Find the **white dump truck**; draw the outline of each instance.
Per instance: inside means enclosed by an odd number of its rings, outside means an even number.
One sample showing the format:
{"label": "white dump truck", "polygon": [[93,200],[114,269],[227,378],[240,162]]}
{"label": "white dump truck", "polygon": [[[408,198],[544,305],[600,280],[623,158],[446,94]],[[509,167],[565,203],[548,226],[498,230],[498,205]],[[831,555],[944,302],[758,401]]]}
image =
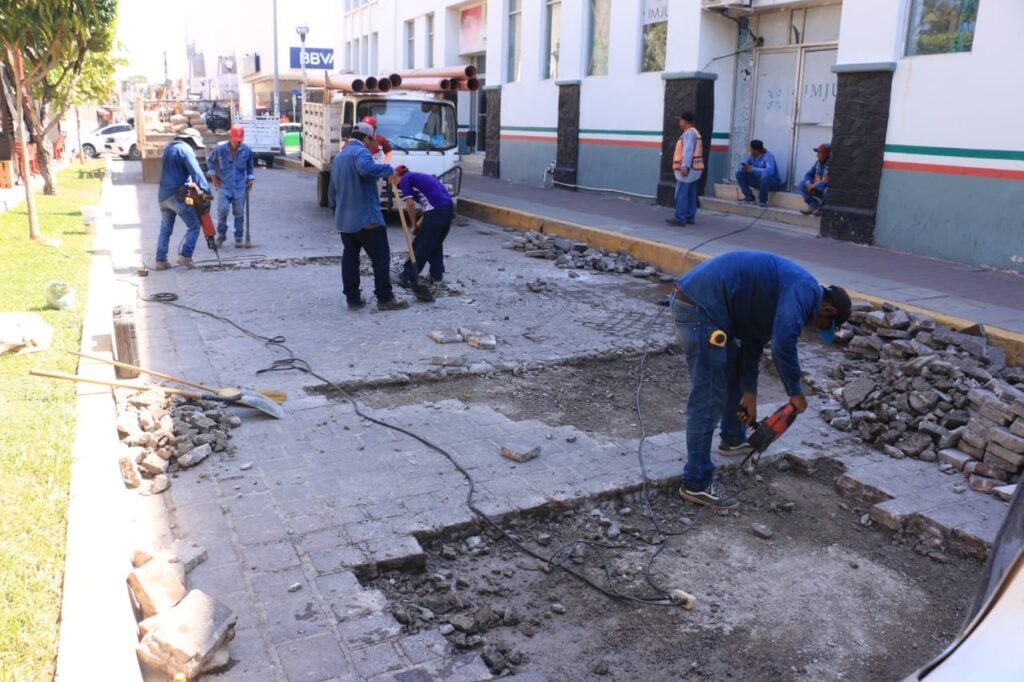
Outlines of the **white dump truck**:
{"label": "white dump truck", "polygon": [[245,130],[245,142],[252,150],[254,162],[263,161],[267,168],[272,168],[276,156],[284,154],[280,120],[270,117],[240,117],[235,118],[235,123],[242,125]]}
{"label": "white dump truck", "polygon": [[[330,94],[328,103],[304,101],[300,152],[304,163],[317,169],[317,198],[320,206],[327,206],[331,163],[350,134],[353,126],[367,116],[375,117],[378,125],[377,132],[387,138],[393,150],[391,166],[405,165],[414,171],[436,175],[455,198],[460,191],[462,170],[459,162],[455,105],[440,95],[418,91],[402,91],[357,93],[319,90]],[[381,203],[387,208],[392,208],[392,199],[386,183],[381,182]]]}

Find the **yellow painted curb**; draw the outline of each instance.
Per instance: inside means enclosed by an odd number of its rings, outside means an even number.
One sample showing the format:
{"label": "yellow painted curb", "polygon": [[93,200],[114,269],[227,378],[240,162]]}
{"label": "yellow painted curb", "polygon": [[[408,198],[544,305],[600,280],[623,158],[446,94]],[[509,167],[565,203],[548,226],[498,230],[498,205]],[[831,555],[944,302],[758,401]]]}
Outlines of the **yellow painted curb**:
{"label": "yellow painted curb", "polygon": [[[524,231],[534,230],[548,234],[560,236],[614,252],[623,252],[646,262],[661,271],[678,277],[712,256],[704,253],[695,252],[676,246],[525,212],[496,205],[466,197],[459,197],[458,214],[487,222]],[[1004,349],[1008,364],[1024,364],[1024,334],[985,325],[989,342]],[[902,309],[927,315],[955,331],[976,325],[976,321],[950,315],[912,304],[898,303]],[[888,300],[847,288],[850,297],[866,300],[879,307]]]}

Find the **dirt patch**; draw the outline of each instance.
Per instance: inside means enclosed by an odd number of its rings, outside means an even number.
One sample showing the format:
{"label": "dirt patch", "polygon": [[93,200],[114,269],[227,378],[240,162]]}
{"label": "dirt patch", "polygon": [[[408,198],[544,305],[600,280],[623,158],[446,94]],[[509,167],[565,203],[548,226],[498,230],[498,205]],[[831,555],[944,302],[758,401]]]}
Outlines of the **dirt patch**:
{"label": "dirt patch", "polygon": [[[371,407],[386,408],[445,399],[458,399],[468,404],[486,405],[516,421],[536,419],[552,426],[570,424],[582,430],[611,437],[634,438],[640,435],[636,407],[636,390],[641,358],[637,356],[611,361],[593,361],[550,367],[517,375],[502,374],[498,377],[457,377],[438,382],[420,383],[361,390],[355,395]],[[681,430],[685,427],[685,404],[689,390],[689,379],[683,356],[677,352],[648,355],[642,394],[642,408],[648,435]],[[765,376],[761,382],[760,401],[766,402],[786,400],[779,383]]]}
{"label": "dirt patch", "polygon": [[[835,493],[831,477],[812,478],[774,471],[765,472],[743,492],[740,512],[698,513],[669,494],[659,494],[653,505],[666,524],[689,532],[671,539],[654,564],[652,575],[660,586],[684,588],[698,598],[695,610],[612,600],[557,569],[525,556],[494,533],[429,543],[424,573],[384,573],[367,584],[386,592],[397,618],[411,631],[436,628],[457,648],[479,650],[493,671],[540,671],[553,680],[600,679],[666,679],[887,680],[902,678],[938,653],[956,633],[982,566],[971,560],[940,553],[941,563],[918,554],[929,549],[861,522],[864,510],[850,507]],[[547,556],[578,538],[597,540],[615,548],[590,548],[574,559],[568,549],[561,553],[570,566],[604,585],[608,581],[596,552],[606,556],[608,569],[624,593],[653,594],[641,570],[653,552],[650,522],[640,516],[637,499],[566,512],[551,518],[519,518],[508,526],[526,545]],[[765,540],[752,532],[752,524],[764,524],[774,535]]]}

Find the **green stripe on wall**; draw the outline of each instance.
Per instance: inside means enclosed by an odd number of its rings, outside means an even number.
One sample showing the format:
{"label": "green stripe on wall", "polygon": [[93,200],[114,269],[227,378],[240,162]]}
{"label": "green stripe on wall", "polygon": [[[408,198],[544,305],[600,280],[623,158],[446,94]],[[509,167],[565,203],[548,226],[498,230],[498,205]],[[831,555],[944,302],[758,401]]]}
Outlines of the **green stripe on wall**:
{"label": "green stripe on wall", "polygon": [[713,132],[711,136],[713,140],[714,139],[729,139],[731,134],[723,132]]}
{"label": "green stripe on wall", "polygon": [[1001,160],[1011,160],[1024,161],[1024,151],[994,150],[988,150],[906,145],[886,144],[883,149],[887,152],[939,156]]}
{"label": "green stripe on wall", "polygon": [[663,131],[649,131],[627,130],[597,129],[580,129],[580,133],[601,134],[634,135],[657,136],[659,137],[663,135]]}
{"label": "green stripe on wall", "polygon": [[557,128],[551,127],[514,126],[501,126],[501,130],[516,131],[541,132],[557,132]]}

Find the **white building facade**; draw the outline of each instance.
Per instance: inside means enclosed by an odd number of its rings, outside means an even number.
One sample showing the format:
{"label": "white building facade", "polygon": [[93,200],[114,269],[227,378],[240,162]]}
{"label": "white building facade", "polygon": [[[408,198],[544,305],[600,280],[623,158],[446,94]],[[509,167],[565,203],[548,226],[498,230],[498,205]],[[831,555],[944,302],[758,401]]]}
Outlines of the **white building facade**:
{"label": "white building facade", "polygon": [[1024,273],[1024,132],[1013,120],[1024,96],[1017,88],[1000,89],[998,75],[1014,62],[1012,32],[1024,24],[1024,3],[1017,0],[494,0],[342,0],[339,11],[339,67],[359,72],[475,64],[485,85],[478,93],[458,93],[463,152],[485,153],[484,174],[534,184],[553,179],[558,186],[618,190],[670,202],[673,186],[670,165],[680,111],[693,111],[705,143],[707,170],[704,192],[710,194],[715,183],[729,182],[751,139],[761,139],[776,156],[787,188],[793,188],[814,161],[814,146],[832,143],[831,186],[820,229],[823,235]]}

